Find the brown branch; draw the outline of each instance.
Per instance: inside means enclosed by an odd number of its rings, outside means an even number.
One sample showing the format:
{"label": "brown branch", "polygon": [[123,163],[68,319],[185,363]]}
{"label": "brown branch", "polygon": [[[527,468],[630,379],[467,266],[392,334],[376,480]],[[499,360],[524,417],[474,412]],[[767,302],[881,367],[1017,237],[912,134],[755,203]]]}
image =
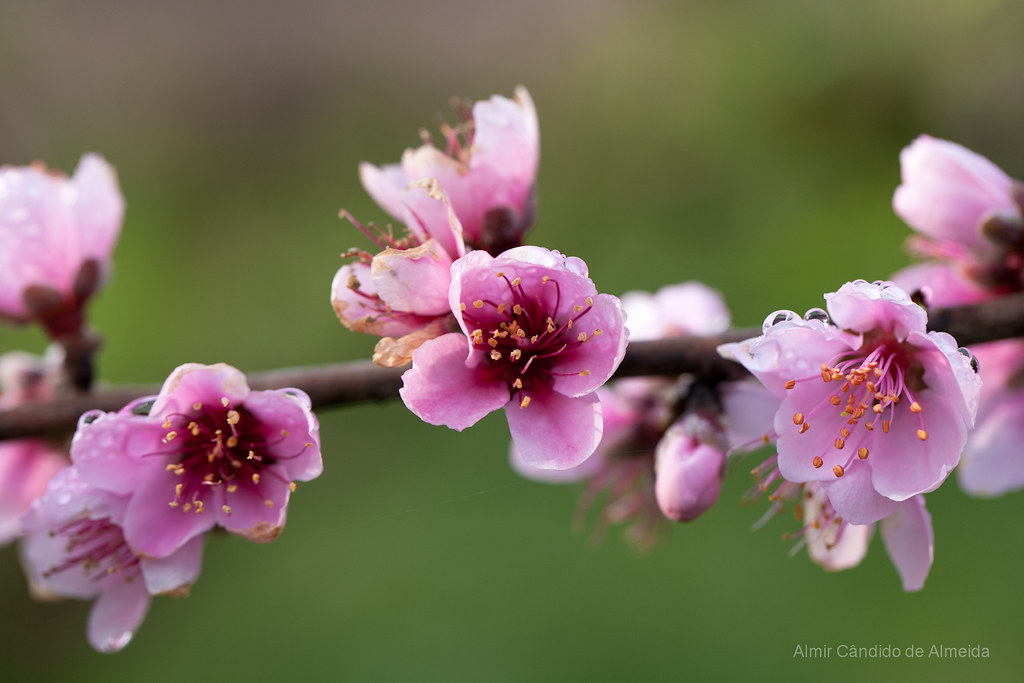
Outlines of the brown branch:
{"label": "brown branch", "polygon": [[[253,389],[296,387],[308,392],[315,408],[397,397],[404,368],[392,369],[377,367],[367,360],[321,366],[275,370],[247,375]],[[738,341],[757,335],[758,330],[733,330],[716,337],[687,337],[631,343],[615,377],[694,374],[711,381],[741,379],[747,372],[740,366],[717,355],[716,348],[719,344]],[[91,410],[115,411],[137,398],[158,393],[159,385],[148,386],[101,388],[93,393],[65,395],[49,401],[28,403],[0,412],[0,439],[46,434],[57,435],[72,431],[81,413]],[[949,332],[963,345],[967,345],[1024,336],[1024,292],[973,305],[931,310],[929,328]]]}

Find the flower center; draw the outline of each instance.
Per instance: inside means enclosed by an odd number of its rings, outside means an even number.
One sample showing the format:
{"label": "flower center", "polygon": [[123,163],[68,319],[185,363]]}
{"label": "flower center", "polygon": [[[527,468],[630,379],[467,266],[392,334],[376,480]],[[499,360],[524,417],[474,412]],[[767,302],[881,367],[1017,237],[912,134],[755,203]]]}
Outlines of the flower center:
{"label": "flower center", "polygon": [[494,373],[507,381],[511,392],[517,392],[520,407],[525,408],[531,403],[530,390],[551,376],[589,375],[590,371],[585,369],[575,373],[560,373],[553,370],[556,358],[571,352],[595,336],[602,335],[602,330],[597,328],[588,333],[579,329],[578,322],[592,310],[594,303],[590,295],[563,312],[559,282],[546,275],[542,277],[536,292],[527,291],[520,277],[510,278],[502,271],[495,274],[506,282],[509,295],[508,300],[495,302],[489,299],[477,299],[470,303],[462,302],[460,308],[475,348],[486,355],[486,362]]}
{"label": "flower center", "polygon": [[[791,419],[801,435],[811,428],[811,417],[820,416],[835,423],[838,410],[839,428],[830,450],[814,456],[812,463],[815,468],[823,467],[826,459],[834,460],[839,451],[849,448],[847,457],[833,466],[832,470],[836,477],[842,477],[854,458],[864,460],[868,458],[874,433],[888,434],[895,420],[908,412],[916,416],[918,421],[917,438],[922,441],[928,438],[922,414],[922,406],[914,397],[913,392],[924,388],[921,365],[913,360],[912,352],[903,345],[890,339],[878,341],[868,352],[853,354],[845,353],[820,366],[820,375],[789,381],[784,386],[789,390],[803,382],[820,382],[827,387],[827,396],[807,413],[796,411]],[[864,429],[855,431],[862,424]]]}
{"label": "flower center", "polygon": [[[219,404],[211,406],[200,402],[193,404],[191,414],[169,414],[162,425],[166,432],[163,438],[165,444],[174,443],[175,453],[181,457],[166,466],[166,470],[179,479],[174,488],[174,496],[168,505],[186,512],[202,513],[209,496],[215,491],[220,492],[223,513],[231,514],[229,494],[235,494],[240,490],[259,495],[261,479],[266,476],[280,477],[269,467],[281,456],[270,456],[267,448],[289,436],[287,430],[281,429],[277,441],[268,442],[258,421],[243,406],[233,407],[225,396]],[[274,504],[268,497],[264,502],[270,508]]]}

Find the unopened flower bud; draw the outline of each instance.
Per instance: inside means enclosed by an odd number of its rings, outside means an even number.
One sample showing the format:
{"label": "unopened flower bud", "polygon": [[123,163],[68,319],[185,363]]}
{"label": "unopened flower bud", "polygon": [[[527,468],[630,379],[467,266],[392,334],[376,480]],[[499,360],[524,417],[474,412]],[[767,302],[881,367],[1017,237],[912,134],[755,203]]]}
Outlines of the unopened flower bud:
{"label": "unopened flower bud", "polygon": [[685,420],[672,425],[656,447],[656,476],[655,491],[658,504],[665,516],[674,521],[682,522],[695,520],[713,505],[720,494],[725,457],[722,450],[700,439],[693,428],[692,420]]}

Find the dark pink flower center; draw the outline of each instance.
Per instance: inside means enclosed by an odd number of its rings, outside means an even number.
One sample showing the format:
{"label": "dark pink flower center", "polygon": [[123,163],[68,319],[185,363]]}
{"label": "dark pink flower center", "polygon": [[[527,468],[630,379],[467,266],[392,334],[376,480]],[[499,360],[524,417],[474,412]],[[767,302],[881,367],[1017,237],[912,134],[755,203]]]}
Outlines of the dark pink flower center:
{"label": "dark pink flower center", "polygon": [[[589,375],[590,371],[586,369],[573,373],[559,373],[553,369],[557,362],[603,331],[598,328],[586,333],[577,323],[592,310],[594,303],[590,295],[561,313],[561,291],[558,281],[547,275],[532,285],[539,291],[528,291],[519,277],[511,279],[503,272],[496,272],[507,284],[509,299],[502,301],[480,299],[459,305],[475,349],[485,355],[484,372],[508,383],[510,392],[517,393],[520,406],[524,408],[531,402],[530,392],[549,384],[551,376]],[[541,291],[546,287],[554,292]]]}
{"label": "dark pink flower center", "polygon": [[914,393],[924,388],[922,364],[914,360],[914,349],[889,337],[875,340],[866,337],[862,348],[858,351],[845,353],[820,366],[820,375],[788,381],[785,386],[790,389],[803,382],[822,382],[826,391],[826,398],[806,412],[795,412],[792,418],[801,435],[811,428],[811,419],[819,416],[835,425],[838,417],[839,427],[829,452],[815,455],[812,464],[818,469],[825,463],[823,459],[847,448],[849,454],[844,463],[834,465],[832,469],[836,477],[841,477],[855,457],[862,460],[868,458],[875,433],[888,434],[894,421],[901,415],[908,420],[907,411],[918,420],[917,438],[923,441],[929,437],[924,424],[921,405],[914,397]]}
{"label": "dark pink flower center", "polygon": [[[228,398],[222,398],[219,404],[210,405],[198,402],[192,405],[190,414],[169,414],[162,425],[166,431],[162,442],[171,446],[178,459],[166,466],[166,471],[177,479],[169,505],[185,512],[202,513],[209,496],[214,492],[219,492],[223,512],[231,514],[230,497],[238,492],[258,495],[263,477],[273,477],[284,481],[272,467],[282,456],[269,454],[268,449],[290,435],[285,429],[270,434],[267,427],[248,412],[244,406],[232,407]],[[272,508],[273,502],[266,498],[265,504]]]}

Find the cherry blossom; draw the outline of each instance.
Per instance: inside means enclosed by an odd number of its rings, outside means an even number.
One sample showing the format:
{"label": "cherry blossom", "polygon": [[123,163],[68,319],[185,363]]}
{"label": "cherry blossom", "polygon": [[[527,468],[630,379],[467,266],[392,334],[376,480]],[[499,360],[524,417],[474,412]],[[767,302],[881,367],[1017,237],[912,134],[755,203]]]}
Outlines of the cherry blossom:
{"label": "cherry blossom", "polygon": [[15,322],[38,321],[44,325],[52,337],[79,333],[83,325],[83,305],[101,286],[109,273],[111,255],[120,234],[124,205],[113,168],[95,154],[83,156],[73,176],[68,178],[39,164],[23,167],[0,167],[0,316]]}
{"label": "cherry blossom", "polygon": [[33,593],[42,598],[61,597],[95,600],[88,619],[88,640],[96,650],[113,653],[127,645],[145,617],[153,594],[187,595],[189,586],[199,577],[203,536],[194,537],[165,557],[157,558],[142,555],[127,544],[122,524],[129,499],[91,486],[81,479],[74,467],[67,467],[55,475],[47,488],[25,515],[25,535],[22,552]]}
{"label": "cherry blossom", "polygon": [[173,371],[158,396],[137,400],[116,413],[89,412],[83,415],[71,446],[71,456],[84,480],[98,488],[129,498],[123,520],[124,535],[131,547],[150,556],[165,557],[216,525],[257,542],[274,540],[284,526],[288,501],[297,481],[308,481],[320,475],[322,468],[317,420],[311,411],[309,398],[300,390],[251,391],[241,371],[223,364],[208,366],[187,363]]}
{"label": "cherry blossom", "polygon": [[789,311],[769,315],[761,337],[720,347],[721,354],[739,361],[782,401],[773,425],[778,438],[778,470],[786,480],[797,483],[819,481],[825,486],[831,503],[850,523],[867,524],[891,515],[901,501],[938,487],[957,464],[976,414],[980,382],[968,356],[958,352],[955,340],[946,333],[926,332],[926,313],[893,283],[869,283],[857,280],[826,296],[828,313],[814,308],[805,319]]}
{"label": "cherry blossom", "polygon": [[472,248],[484,249],[495,255],[522,244],[522,236],[533,223],[535,207],[535,181],[539,160],[539,129],[535,107],[525,87],[518,87],[512,100],[497,95],[460,109],[460,123],[454,126],[442,125],[443,149],[427,142],[419,148],[405,150],[400,163],[379,167],[364,162],[360,168],[360,176],[365,189],[385,211],[398,220],[405,221],[409,213],[424,215],[439,211],[437,206],[424,201],[422,197],[409,197],[404,194],[405,188],[418,181],[430,178],[436,179],[447,195],[464,231],[465,240]]}
{"label": "cherry blossom", "polygon": [[598,293],[582,260],[538,247],[519,247],[494,257],[483,251],[473,251],[453,263],[449,303],[462,332],[449,333],[426,342],[413,353],[413,367],[404,374],[401,395],[407,406],[424,421],[462,431],[494,410],[504,407],[513,440],[525,461],[539,467],[558,469],[573,467],[587,458],[596,448],[602,433],[601,408],[595,390],[607,381],[623,357],[626,345],[626,333],[620,301],[614,296]]}

